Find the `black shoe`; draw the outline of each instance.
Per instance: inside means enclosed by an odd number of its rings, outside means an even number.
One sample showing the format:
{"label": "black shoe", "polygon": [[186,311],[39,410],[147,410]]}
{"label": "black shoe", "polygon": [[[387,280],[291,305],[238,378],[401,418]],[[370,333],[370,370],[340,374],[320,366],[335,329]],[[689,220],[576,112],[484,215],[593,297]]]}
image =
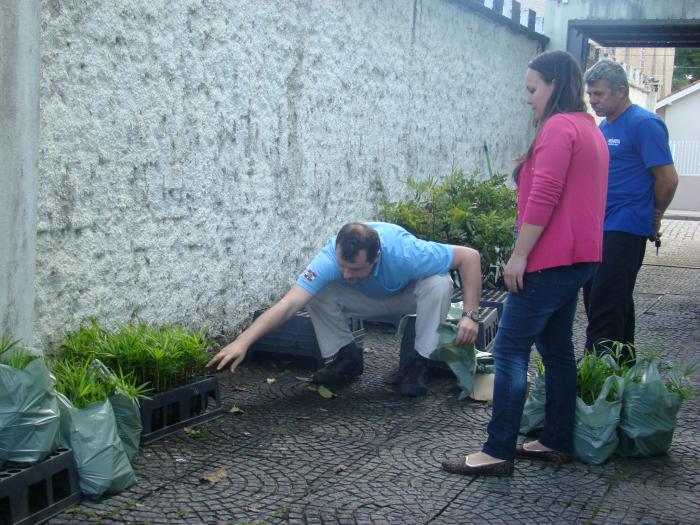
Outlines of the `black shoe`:
{"label": "black shoe", "polygon": [[401,395],[411,397],[422,396],[426,394],[426,384],[425,379],[428,360],[422,356],[416,351],[412,349],[401,353],[400,358],[399,372],[400,374],[399,389]]}
{"label": "black shoe", "polygon": [[348,382],[355,378],[363,373],[363,351],[353,342],[341,348],[333,361],[315,372],[312,379],[314,383],[329,384],[336,384]]}

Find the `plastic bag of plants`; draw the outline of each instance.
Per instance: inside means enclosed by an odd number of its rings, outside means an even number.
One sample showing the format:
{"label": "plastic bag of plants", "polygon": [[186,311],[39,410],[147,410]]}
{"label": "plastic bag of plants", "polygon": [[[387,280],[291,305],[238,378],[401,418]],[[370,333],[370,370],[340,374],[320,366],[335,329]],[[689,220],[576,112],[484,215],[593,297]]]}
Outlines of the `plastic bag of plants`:
{"label": "plastic bag of plants", "polygon": [[99,360],[95,358],[91,365],[91,370],[103,380],[115,385],[114,394],[108,397],[114,411],[118,432],[130,462],[132,463],[139,449],[141,434],[143,429],[138,401],[139,389],[131,387],[130,377],[120,377],[111,370]]}
{"label": "plastic bag of plants", "polygon": [[473,345],[468,345],[454,346],[453,342],[457,334],[457,326],[449,323],[442,323],[438,329],[439,341],[436,349],[431,355],[429,359],[446,363],[457,378],[461,391],[458,399],[464,399],[472,393],[474,386],[474,376],[476,369],[476,353]]}
{"label": "plastic bag of plants", "polygon": [[543,428],[545,416],[545,377],[543,373],[538,373],[535,378],[527,399],[525,403],[520,425],[519,432],[526,435],[535,433]]}
{"label": "plastic bag of plants", "polygon": [[109,399],[113,409],[117,426],[117,430],[120,437],[129,460],[133,464],[134,459],[138,452],[143,428],[141,420],[139,405],[137,400],[125,394],[121,390],[117,390]]}
{"label": "plastic bag of plants", "polygon": [[17,343],[3,340],[0,347],[6,350],[0,354],[0,464],[9,461],[20,463],[33,463],[41,461],[59,446],[60,412],[53,385],[53,380],[42,357],[31,354],[28,350],[18,347]]}
{"label": "plastic bag of plants", "polygon": [[619,435],[620,441],[617,451],[620,455],[628,457],[647,457],[665,454],[670,447],[677,421],[677,415],[682,399],[678,392],[669,391],[654,360],[641,360],[626,372]]}
{"label": "plastic bag of plants", "polygon": [[77,465],[80,489],[85,496],[96,499],[107,493],[117,493],[135,484],[134,472],[118,432],[114,411],[109,400],[95,402],[83,408],[77,408],[64,396],[58,394],[61,410],[61,431],[62,439],[66,445],[73,449]]}
{"label": "plastic bag of plants", "polygon": [[624,381],[620,376],[610,375],[605,380],[598,396],[590,403],[578,396],[576,400],[576,415],[574,427],[574,458],[585,463],[597,465],[606,461],[615,451],[619,441],[617,431],[620,419]]}
{"label": "plastic bag of plants", "polygon": [[114,396],[119,385],[117,376],[112,373],[98,373],[100,363],[90,362],[78,359],[63,358],[53,362],[52,368],[56,378],[56,388],[61,410],[61,438],[63,443],[73,449],[76,460],[81,491],[84,495],[96,499],[107,493],[116,493],[132,485],[135,481],[134,472],[118,431],[117,422],[110,398]]}

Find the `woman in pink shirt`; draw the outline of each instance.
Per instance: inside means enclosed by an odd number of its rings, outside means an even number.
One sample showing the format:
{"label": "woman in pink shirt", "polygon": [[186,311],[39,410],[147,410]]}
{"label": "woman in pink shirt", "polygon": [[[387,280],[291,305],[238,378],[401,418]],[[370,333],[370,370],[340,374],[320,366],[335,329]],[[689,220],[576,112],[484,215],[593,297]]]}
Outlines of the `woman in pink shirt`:
{"label": "woman in pink shirt", "polygon": [[[535,458],[557,463],[570,462],[573,451],[573,434],[576,394],[576,366],[572,336],[572,329],[579,290],[591,276],[602,255],[603,226],[607,185],[608,153],[607,145],[593,118],[585,112],[583,80],[580,68],[573,56],[563,51],[550,51],[539,55],[528,64],[525,80],[528,96],[537,124],[536,137],[514,172],[518,190],[518,239],[504,272],[506,286],[510,292],[494,343],[495,377],[492,418],[488,426],[488,438],[481,451],[443,462],[443,468],[451,472],[468,475],[512,475],[515,457]],[[546,371],[546,412],[543,430],[537,440],[515,447],[526,396],[527,367],[533,342],[541,355]]]}

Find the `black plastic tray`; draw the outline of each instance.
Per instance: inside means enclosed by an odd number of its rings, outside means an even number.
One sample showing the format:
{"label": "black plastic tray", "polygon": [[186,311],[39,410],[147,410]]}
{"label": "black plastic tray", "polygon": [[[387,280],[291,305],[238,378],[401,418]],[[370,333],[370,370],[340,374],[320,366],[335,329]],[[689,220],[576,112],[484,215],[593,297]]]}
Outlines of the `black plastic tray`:
{"label": "black plastic tray", "polygon": [[[496,308],[484,307],[479,307],[479,330],[475,344],[475,348],[480,351],[490,351],[498,326],[498,316]],[[415,315],[408,315],[401,343],[402,351],[413,349],[415,338]],[[451,319],[447,321],[456,323],[459,321]]]}
{"label": "black plastic tray", "polygon": [[224,412],[221,401],[217,377],[209,377],[165,392],[152,395],[150,399],[140,399],[140,406],[141,419],[143,427],[141,438],[141,444],[146,444],[175,432],[183,428],[197,425],[221,416]]}
{"label": "black plastic tray", "polygon": [[480,301],[480,306],[485,307],[497,308],[498,317],[500,319],[503,314],[503,309],[509,292],[503,290],[489,289],[482,291],[482,295]]}
{"label": "black plastic tray", "polygon": [[59,513],[66,508],[79,502],[81,497],[78,481],[78,475],[73,453],[71,449],[58,449],[41,462],[31,465],[25,465],[6,463],[0,470],[0,525],[31,525],[40,523]]}
{"label": "black plastic tray", "polygon": [[[274,331],[260,338],[250,349],[249,355],[250,359],[260,352],[266,352],[312,359],[317,367],[323,366],[323,360],[310,317],[306,311],[300,311]],[[364,327],[362,320],[351,319],[350,326],[356,343],[359,347],[363,347]],[[259,316],[266,310],[259,310],[254,313],[254,320]]]}

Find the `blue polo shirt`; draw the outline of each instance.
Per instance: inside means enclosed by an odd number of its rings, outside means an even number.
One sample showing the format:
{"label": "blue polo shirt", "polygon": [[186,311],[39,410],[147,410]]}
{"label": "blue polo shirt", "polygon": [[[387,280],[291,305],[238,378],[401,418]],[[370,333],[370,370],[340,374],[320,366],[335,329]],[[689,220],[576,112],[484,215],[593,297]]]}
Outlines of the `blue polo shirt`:
{"label": "blue polo shirt", "polygon": [[449,270],[453,259],[453,248],[449,245],[428,241],[420,240],[401,227],[390,223],[372,222],[366,224],[377,231],[380,239],[380,259],[367,278],[354,285],[349,285],[342,276],[337,262],[335,249],[336,235],[332,238],[298,278],[295,283],[313,295],[318,294],[328,283],[341,283],[356,288],[368,297],[380,299],[389,297],[400,292],[413,281],[434,275],[446,274]]}
{"label": "blue polo shirt", "polygon": [[610,124],[606,119],[601,122],[600,128],[607,141],[610,156],[606,210],[604,231],[621,231],[642,236],[651,235],[655,203],[653,190],[655,178],[649,168],[673,163],[669,145],[669,135],[665,123],[655,114],[637,105],[633,104]]}

